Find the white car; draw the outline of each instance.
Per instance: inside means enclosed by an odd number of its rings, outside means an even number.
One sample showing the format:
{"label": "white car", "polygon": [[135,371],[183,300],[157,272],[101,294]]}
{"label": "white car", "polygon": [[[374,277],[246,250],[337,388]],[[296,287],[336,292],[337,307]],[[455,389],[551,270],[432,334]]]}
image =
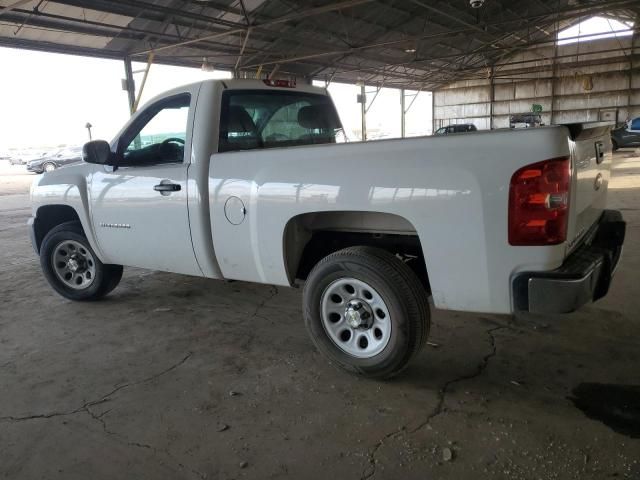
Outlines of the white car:
{"label": "white car", "polygon": [[303,315],[313,341],[335,364],[369,377],[387,377],[398,373],[425,343],[430,326],[429,296],[437,308],[503,314],[517,312],[569,312],[606,294],[622,247],[626,225],[618,211],[604,210],[612,158],[608,124],[591,124],[477,132],[467,134],[341,144],[342,125],[326,90],[282,81],[216,80],[180,87],[156,98],[134,116],[111,143],[96,140],[84,146],[84,163],[48,173],[33,180],[31,237],[46,277],[57,293],[74,300],[94,300],[116,288],[125,265],[217,279],[232,279],[288,286],[304,280]]}
{"label": "white car", "polygon": [[32,161],[41,158],[45,155],[45,152],[37,150],[23,150],[11,155],[9,159],[11,165],[23,165],[27,164]]}

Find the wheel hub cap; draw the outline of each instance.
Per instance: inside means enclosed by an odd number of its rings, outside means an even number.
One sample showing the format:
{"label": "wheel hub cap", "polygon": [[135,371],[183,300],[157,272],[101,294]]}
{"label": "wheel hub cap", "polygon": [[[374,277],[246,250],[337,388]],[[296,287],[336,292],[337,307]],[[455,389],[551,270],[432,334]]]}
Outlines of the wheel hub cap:
{"label": "wheel hub cap", "polygon": [[372,323],[367,320],[372,320],[373,314],[370,307],[365,301],[358,299],[350,302],[345,311],[345,319],[351,328],[356,329],[367,329],[372,327]]}
{"label": "wheel hub cap", "polygon": [[357,311],[350,307],[346,310],[345,317],[347,321],[347,322],[351,328],[356,328],[360,327],[361,323],[361,319],[360,315]]}
{"label": "wheel hub cap", "polygon": [[70,271],[75,273],[76,272],[80,269],[80,262],[75,258],[70,258],[67,263],[67,267]]}
{"label": "wheel hub cap", "polygon": [[91,252],[82,243],[72,240],[61,241],[54,249],[51,260],[54,271],[59,280],[66,286],[78,290],[88,288],[93,283],[96,273],[96,267],[95,260]]}
{"label": "wheel hub cap", "polygon": [[382,352],[388,343],[391,336],[392,326],[389,311],[381,295],[370,285],[358,279],[346,277],[334,281],[324,291],[321,298],[321,308],[322,322],[326,332],[339,349],[352,356],[359,358],[370,358]]}

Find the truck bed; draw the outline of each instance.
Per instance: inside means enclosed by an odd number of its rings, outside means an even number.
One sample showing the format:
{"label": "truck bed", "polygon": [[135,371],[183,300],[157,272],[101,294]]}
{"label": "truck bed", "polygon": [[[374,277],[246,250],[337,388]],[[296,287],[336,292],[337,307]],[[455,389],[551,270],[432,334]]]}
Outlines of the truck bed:
{"label": "truck bed", "polygon": [[[311,213],[348,211],[377,212],[397,217],[398,228],[405,230],[408,224],[420,239],[436,306],[449,309],[507,313],[511,311],[510,284],[512,276],[522,270],[549,270],[560,266],[567,253],[567,245],[522,248],[509,245],[507,238],[507,210],[511,175],[520,167],[546,159],[578,154],[583,159],[586,149],[570,137],[570,129],[562,125],[532,129],[488,131],[449,136],[383,140],[361,143],[326,145],[215,154],[211,158],[209,169],[209,194],[214,246],[221,270],[225,278],[289,285],[293,280],[287,270],[282,237],[291,219]],[[226,217],[225,206],[231,197],[239,199],[246,209],[247,219],[238,225],[232,225]],[[585,200],[580,195],[572,201],[576,213],[588,210],[583,223],[594,217],[601,205]],[[582,223],[574,223],[570,230],[574,236]],[[610,155],[605,154],[606,165],[610,164]],[[578,178],[588,175],[579,169]]]}

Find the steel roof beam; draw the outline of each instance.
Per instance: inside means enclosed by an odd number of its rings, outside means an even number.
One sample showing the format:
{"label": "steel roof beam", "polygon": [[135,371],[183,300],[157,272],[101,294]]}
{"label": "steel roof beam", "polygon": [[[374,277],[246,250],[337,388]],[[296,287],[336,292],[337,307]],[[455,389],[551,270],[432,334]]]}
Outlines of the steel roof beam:
{"label": "steel roof beam", "polygon": [[[31,18],[30,24],[45,28],[54,29],[58,31],[68,31],[72,33],[76,33],[107,37],[113,37],[117,35],[121,38],[141,41],[150,36],[161,37],[173,42],[181,39],[177,35],[127,26],[123,26],[76,18],[66,17],[59,15],[49,13],[42,10],[36,11],[32,11],[16,9],[5,18],[14,23],[23,23],[27,18]],[[206,46],[217,49],[220,52],[226,52],[230,53],[234,51],[232,46],[226,44],[209,42]],[[52,20],[50,22],[44,21],[34,22],[32,17],[39,17]]]}
{"label": "steel roof beam", "polygon": [[[311,16],[322,14],[333,10],[350,8],[373,1],[374,0],[346,0],[324,6],[311,8],[302,12],[287,15],[262,23],[257,23],[252,26],[257,27],[263,27],[273,26],[293,21],[307,18]],[[146,54],[152,51],[156,52],[168,49],[187,45],[211,39],[218,38],[231,34],[245,33],[248,27],[245,25],[240,28],[231,29],[226,32],[193,39],[175,44],[142,51],[134,53],[134,55]]]}
{"label": "steel roof beam", "polygon": [[23,5],[30,2],[32,0],[18,0],[14,2],[5,7],[0,8],[0,16],[1,16],[8,13],[17,8],[18,8]]}

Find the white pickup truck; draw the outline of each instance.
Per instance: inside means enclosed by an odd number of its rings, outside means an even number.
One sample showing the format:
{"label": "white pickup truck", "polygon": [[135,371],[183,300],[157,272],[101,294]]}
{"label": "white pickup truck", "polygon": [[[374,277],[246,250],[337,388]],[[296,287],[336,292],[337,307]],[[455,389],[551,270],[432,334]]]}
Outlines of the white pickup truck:
{"label": "white pickup truck", "polygon": [[606,294],[623,245],[625,225],[619,212],[604,209],[612,156],[608,124],[583,124],[346,144],[339,118],[326,90],[282,81],[227,80],[203,82],[178,88],[156,98],[134,116],[111,143],[96,140],[84,146],[84,164],[65,167],[36,179],[32,187],[31,238],[46,278],[58,293],[73,300],[93,300],[108,294],[120,281],[124,265],[217,279],[231,279],[287,286],[304,281],[303,316],[316,347],[342,368],[372,377],[387,377],[398,373],[423,345],[430,329],[429,295],[437,308],[504,314],[516,312],[569,312]]}

